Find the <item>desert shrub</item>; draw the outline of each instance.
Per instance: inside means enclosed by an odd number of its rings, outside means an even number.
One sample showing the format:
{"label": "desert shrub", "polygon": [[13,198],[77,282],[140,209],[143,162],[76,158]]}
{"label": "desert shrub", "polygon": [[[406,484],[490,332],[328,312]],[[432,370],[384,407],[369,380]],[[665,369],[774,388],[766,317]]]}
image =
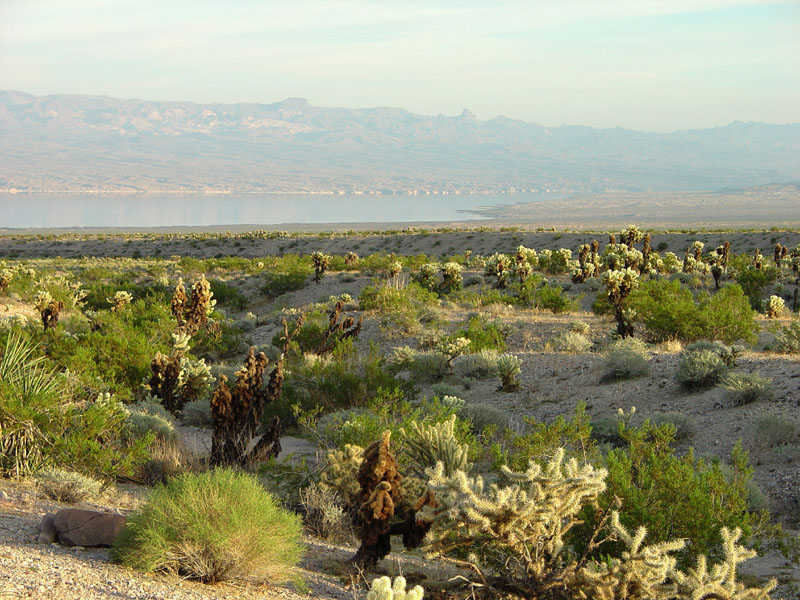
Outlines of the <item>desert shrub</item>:
{"label": "desert shrub", "polygon": [[489,428],[501,433],[511,425],[511,421],[507,412],[491,404],[482,402],[480,403],[469,403],[464,405],[458,412],[459,417],[470,422],[474,433],[481,434]]}
{"label": "desert shrub", "polygon": [[753,313],[741,289],[736,285],[725,286],[711,297],[704,292],[696,303],[690,290],[682,287],[678,281],[652,280],[643,282],[628,298],[627,306],[636,312],[637,319],[644,323],[648,337],[655,341],[662,341],[673,338],[688,341],[700,339],[718,339],[728,343],[738,340],[754,341],[756,326]]}
{"label": "desert shrub", "polygon": [[149,457],[135,470],[135,478],[140,482],[146,485],[155,485],[165,483],[170,479],[184,473],[202,470],[203,466],[195,455],[190,452],[178,437],[168,440],[157,438],[149,448]]}
{"label": "desert shrub", "polygon": [[146,300],[136,300],[120,312],[100,311],[94,316],[92,328],[72,336],[58,336],[48,341],[48,354],[59,366],[68,369],[93,389],[109,389],[121,399],[130,400],[142,381],[150,376],[150,364],[155,351],[168,352],[172,345],[172,335],[175,325],[167,306],[163,304],[153,304]]}
{"label": "desert shrub", "polygon": [[[680,564],[689,564],[692,555],[711,552],[721,541],[720,527],[739,527],[748,536],[755,518],[748,510],[748,485],[752,477],[752,470],[747,463],[747,453],[737,444],[732,452],[730,466],[725,469],[719,461],[707,461],[695,456],[691,450],[681,455],[673,447],[675,428],[670,424],[656,425],[647,421],[639,428],[624,427],[622,434],[626,443],[625,447],[610,450],[606,458],[607,469],[606,488],[599,500],[599,506],[607,506],[616,497],[621,500],[620,521],[628,527],[637,528],[644,525],[653,543],[665,542],[676,537],[687,538],[687,547],[678,554]],[[603,552],[615,555],[622,550],[622,544],[610,542],[602,546]],[[586,513],[590,523],[596,518]],[[725,502],[717,501],[724,496]]]}
{"label": "desert shrub", "polygon": [[787,326],[783,327],[776,337],[777,341],[777,345],[776,345],[778,352],[789,354],[796,354],[800,353],[800,320],[795,320]]}
{"label": "desert shrub", "polygon": [[385,357],[373,346],[366,352],[359,352],[353,347],[352,340],[345,340],[329,354],[323,357],[308,355],[291,364],[286,376],[281,397],[265,408],[265,419],[277,415],[286,423],[294,422],[292,406],[297,405],[305,411],[319,406],[326,410],[363,406],[371,399],[378,395],[379,390],[401,390],[403,394],[414,388],[410,383],[397,377],[388,370]]}
{"label": "desert shrub", "polygon": [[217,469],[206,473],[181,475],[154,489],[148,500],[138,513],[129,518],[124,531],[112,549],[112,556],[124,565],[148,572],[170,573],[207,582],[253,578],[278,581],[287,579],[302,555],[300,518],[279,507],[275,500],[251,476],[226,469]]}
{"label": "desert shrub", "polygon": [[48,469],[38,472],[34,476],[38,489],[48,497],[59,502],[76,503],[94,499],[101,493],[102,483],[97,480],[75,472],[58,469]]}
{"label": "desert shrub", "polygon": [[592,346],[592,342],[583,334],[571,331],[564,333],[554,340],[553,345],[557,351],[567,353],[575,354],[588,352]]}
{"label": "desert shrub", "polygon": [[661,426],[665,424],[670,424],[674,429],[674,441],[684,441],[694,437],[697,431],[697,425],[695,420],[690,416],[683,413],[671,411],[673,412],[656,412],[651,415],[650,420],[655,426]]}
{"label": "desert shrub", "polygon": [[502,353],[506,348],[505,338],[510,332],[508,325],[499,319],[492,319],[483,315],[480,315],[469,318],[467,322],[452,335],[455,337],[464,337],[470,341],[469,348],[471,352],[478,352],[482,350],[495,350]]}
{"label": "desert shrub", "polygon": [[436,350],[417,351],[407,347],[399,347],[394,349],[392,360],[394,367],[402,371],[407,371],[414,381],[427,382],[433,382],[441,380],[448,372],[450,364],[450,357]]}
{"label": "desert shrub", "polygon": [[181,411],[181,420],[188,425],[205,428],[212,425],[212,421],[210,409],[210,405],[208,400],[197,400],[186,403]]}
{"label": "desert shrub", "polygon": [[773,448],[796,443],[800,440],[800,427],[796,421],[791,416],[774,411],[770,411],[757,417],[753,426],[751,434],[751,438],[754,448],[761,450],[769,448]]}
{"label": "desert shrub", "polygon": [[132,405],[127,420],[129,430],[129,434],[134,438],[141,438],[151,433],[158,439],[169,441],[174,440],[177,435],[174,428],[174,423],[172,419],[156,413],[151,413],[141,410],[134,409]]}
{"label": "desert shrub", "polygon": [[605,372],[602,377],[602,381],[612,381],[632,379],[649,374],[649,353],[644,342],[636,338],[629,337],[614,342],[608,346],[604,353]]}
{"label": "desert shrub", "polygon": [[718,355],[725,365],[729,367],[735,366],[736,358],[744,351],[744,347],[739,345],[728,346],[720,342],[704,340],[700,340],[687,346],[685,350],[688,352],[711,351]]}
{"label": "desert shrub", "polygon": [[486,379],[496,376],[497,372],[497,364],[500,354],[494,350],[484,350],[477,353],[464,355],[455,358],[452,362],[453,373],[460,378]]}
{"label": "desert shrub", "polygon": [[765,287],[776,279],[778,272],[774,267],[768,267],[764,269],[758,269],[751,265],[750,265],[738,271],[736,278],[737,282],[747,297],[751,305],[754,310],[760,310],[762,305],[762,292]]}
{"label": "desert shrub", "polygon": [[441,398],[447,396],[459,396],[462,392],[463,388],[444,382],[438,382],[431,387],[432,394],[436,396]]}
{"label": "desert shrub", "polygon": [[404,286],[397,286],[384,283],[367,286],[362,290],[359,299],[360,310],[374,310],[383,317],[388,328],[404,332],[410,332],[419,329],[419,315],[421,310],[427,307],[432,308],[438,306],[439,302],[438,295],[425,289],[414,281]]}
{"label": "desert shrub", "polygon": [[353,533],[350,517],[339,494],[329,487],[314,482],[300,492],[300,500],[303,511],[303,520],[306,527],[313,536],[332,542],[341,542],[351,540]]}
{"label": "desert shrub", "polygon": [[621,434],[620,425],[620,419],[613,417],[602,417],[591,420],[591,437],[600,444],[607,444],[617,447],[624,445],[624,439]]}
{"label": "desert shrub", "polygon": [[541,310],[549,310],[555,314],[574,311],[578,308],[577,303],[566,296],[562,287],[555,285],[546,284],[535,289],[534,298],[534,306]]}
{"label": "desert shrub", "polygon": [[217,279],[210,279],[209,282],[211,291],[214,297],[221,306],[229,306],[237,310],[242,310],[247,306],[248,302],[247,298],[237,287]]}
{"label": "desert shrub", "polygon": [[314,271],[308,258],[295,255],[287,255],[270,261],[265,260],[266,265],[261,274],[263,283],[260,289],[261,293],[270,298],[301,289],[305,287],[308,280]]}
{"label": "desert shrub", "polygon": [[686,391],[691,391],[703,389],[713,386],[720,382],[723,376],[727,373],[728,367],[718,353],[711,350],[698,350],[692,351],[684,350],[680,355],[675,378],[682,389]]}
{"label": "desert shrub", "polygon": [[734,405],[741,405],[759,401],[769,401],[773,399],[774,393],[771,380],[763,377],[755,373],[728,373],[722,378],[721,383],[722,387],[726,390],[728,397]]}
{"label": "desert shrub", "polygon": [[64,376],[56,374],[53,363],[39,354],[40,350],[27,338],[18,333],[9,333],[6,337],[0,360],[0,475],[18,477],[35,471],[44,466],[67,466],[73,470],[107,479],[129,474],[147,458],[147,447],[152,441],[152,435],[133,441],[127,441],[127,411],[117,399],[108,394],[101,394],[94,399],[78,395],[69,385],[70,381]]}

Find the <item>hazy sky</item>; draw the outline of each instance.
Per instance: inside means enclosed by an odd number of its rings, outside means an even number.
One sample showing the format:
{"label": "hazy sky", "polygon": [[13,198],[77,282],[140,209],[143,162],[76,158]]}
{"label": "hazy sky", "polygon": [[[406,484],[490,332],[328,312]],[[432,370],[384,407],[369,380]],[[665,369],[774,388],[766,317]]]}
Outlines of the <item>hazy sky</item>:
{"label": "hazy sky", "polygon": [[36,94],[73,93],[201,102],[275,102],[290,96],[306,97],[314,105],[355,107],[398,106],[423,114],[457,114],[467,107],[483,120],[500,114],[546,125],[577,124],[606,127],[618,126],[657,131],[721,125],[733,121],[800,122],[800,2],[696,0],[598,0],[446,1],[372,0],[341,2],[314,0],[0,0],[0,89],[14,89]]}

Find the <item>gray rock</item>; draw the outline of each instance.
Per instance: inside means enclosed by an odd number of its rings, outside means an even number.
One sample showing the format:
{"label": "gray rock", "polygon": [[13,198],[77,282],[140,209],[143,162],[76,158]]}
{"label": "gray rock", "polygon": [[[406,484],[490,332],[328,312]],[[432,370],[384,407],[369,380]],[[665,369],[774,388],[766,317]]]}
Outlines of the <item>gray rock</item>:
{"label": "gray rock", "polygon": [[102,546],[111,546],[124,528],[126,520],[124,516],[115,514],[81,509],[61,509],[54,515],[54,525],[58,533],[58,540],[62,545],[91,547]]}
{"label": "gray rock", "polygon": [[8,495],[5,491],[1,490],[0,491],[0,501],[8,501],[10,500]]}
{"label": "gray rock", "polygon": [[44,516],[40,524],[40,532],[37,541],[40,543],[52,543],[57,541],[58,532],[55,526],[55,514],[51,513]]}

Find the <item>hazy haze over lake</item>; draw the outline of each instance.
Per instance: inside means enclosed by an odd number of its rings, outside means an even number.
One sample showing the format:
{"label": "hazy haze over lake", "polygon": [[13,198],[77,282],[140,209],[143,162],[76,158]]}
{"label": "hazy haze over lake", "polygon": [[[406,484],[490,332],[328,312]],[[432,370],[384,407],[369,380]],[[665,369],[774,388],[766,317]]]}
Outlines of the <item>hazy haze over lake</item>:
{"label": "hazy haze over lake", "polygon": [[481,219],[478,215],[459,212],[482,206],[534,201],[553,197],[557,194],[471,195],[335,195],[201,194],[105,194],[49,193],[45,194],[0,194],[0,228],[112,227],[144,227],[234,225],[240,224],[271,225],[286,223],[330,223],[444,221]]}

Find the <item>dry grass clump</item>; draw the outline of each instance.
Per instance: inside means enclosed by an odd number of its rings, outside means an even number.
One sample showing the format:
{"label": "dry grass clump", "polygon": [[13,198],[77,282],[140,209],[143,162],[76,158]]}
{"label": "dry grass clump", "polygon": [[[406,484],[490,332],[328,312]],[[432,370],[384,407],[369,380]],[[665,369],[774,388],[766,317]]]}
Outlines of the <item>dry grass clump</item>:
{"label": "dry grass clump", "polygon": [[102,483],[94,479],[78,473],[61,469],[50,469],[41,471],[35,474],[34,478],[40,491],[53,500],[70,504],[94,499],[101,493]]}
{"label": "dry grass clump", "polygon": [[313,483],[300,491],[300,500],[304,514],[304,523],[311,534],[319,538],[333,542],[342,542],[350,540],[354,535],[349,515],[340,496],[334,489],[317,483]]}
{"label": "dry grass clump", "polygon": [[742,405],[760,401],[771,401],[774,397],[774,391],[771,379],[763,377],[756,373],[728,373],[722,378],[721,385],[726,391],[728,397],[734,405]]}
{"label": "dry grass clump", "polygon": [[568,331],[554,340],[553,344],[555,349],[560,352],[575,354],[588,352],[593,343],[584,334],[573,331]]}

